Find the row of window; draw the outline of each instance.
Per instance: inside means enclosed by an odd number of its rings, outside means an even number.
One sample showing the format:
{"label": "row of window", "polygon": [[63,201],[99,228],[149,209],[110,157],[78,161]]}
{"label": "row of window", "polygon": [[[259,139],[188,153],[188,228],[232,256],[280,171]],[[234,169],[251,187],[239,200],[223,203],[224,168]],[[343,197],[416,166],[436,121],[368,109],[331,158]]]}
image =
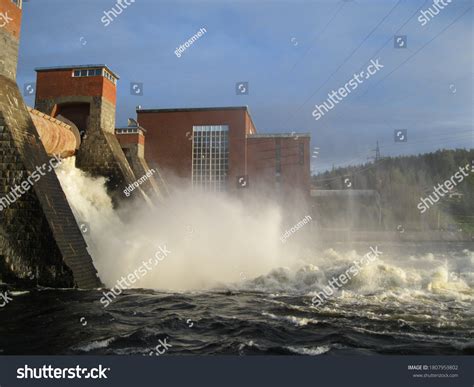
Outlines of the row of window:
{"label": "row of window", "polygon": [[133,133],[137,133],[139,132],[138,128],[122,128],[120,129],[116,129],[116,134]]}
{"label": "row of window", "polygon": [[101,76],[102,74],[102,69],[84,69],[80,70],[74,70],[73,73],[73,77],[82,77]]}
{"label": "row of window", "polygon": [[108,79],[115,84],[116,84],[117,80],[117,79],[106,70],[104,68],[103,72],[104,70],[104,77]]}
{"label": "row of window", "polygon": [[193,157],[192,174],[193,186],[206,191],[224,191],[226,188],[227,175],[229,167],[228,130],[228,126],[224,125],[218,125],[214,126],[193,126]]}
{"label": "row of window", "polygon": [[86,77],[99,76],[103,76],[108,79],[116,85],[117,79],[106,70],[104,69],[97,68],[95,69],[79,69],[73,70],[73,77]]}
{"label": "row of window", "polygon": [[208,136],[215,133],[216,132],[228,132],[229,129],[227,125],[210,125],[208,126],[194,126],[193,128],[193,132],[202,132],[201,135],[208,135]]}
{"label": "row of window", "polygon": [[15,5],[21,9],[22,7],[22,0],[11,0]]}

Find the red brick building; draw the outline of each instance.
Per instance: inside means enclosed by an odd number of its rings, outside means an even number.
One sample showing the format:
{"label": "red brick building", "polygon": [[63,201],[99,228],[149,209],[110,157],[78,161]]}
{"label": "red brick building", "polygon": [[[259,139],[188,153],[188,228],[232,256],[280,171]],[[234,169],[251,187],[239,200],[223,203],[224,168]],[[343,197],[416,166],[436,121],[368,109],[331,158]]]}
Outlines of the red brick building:
{"label": "red brick building", "polygon": [[41,68],[37,68],[36,109],[55,117],[62,117],[77,127],[82,136],[83,143],[77,155],[77,166],[90,173],[109,177],[111,191],[134,180],[133,173],[141,176],[148,166],[162,172],[158,183],[164,191],[164,181],[172,183],[177,179],[208,191],[249,192],[286,198],[297,193],[309,198],[310,186],[310,134],[258,134],[247,106],[207,108],[173,109],[138,109],[136,126],[124,128],[115,128],[116,88],[118,77],[107,65],[81,65]]}
{"label": "red brick building", "polygon": [[54,117],[61,115],[74,122],[81,132],[91,131],[100,129],[113,134],[115,129],[116,95],[116,87],[119,77],[105,65],[101,64],[85,65],[50,67],[36,68],[37,75],[36,94],[36,108]]}
{"label": "red brick building", "polygon": [[[36,97],[35,103],[36,109],[55,118],[59,118],[76,127],[81,137],[81,145],[76,154],[76,166],[94,176],[106,176],[108,190],[117,205],[125,198],[123,192],[125,188],[136,181],[148,168],[145,161],[141,155],[139,146],[128,148],[126,155],[115,134],[116,100],[117,84],[119,76],[104,64],[92,64],[88,65],[79,65],[37,68]],[[145,198],[151,195],[159,195],[157,185],[148,189],[144,192],[141,187],[136,190],[138,196]]]}
{"label": "red brick building", "polygon": [[168,179],[176,177],[186,180],[205,189],[230,192],[246,189],[285,196],[298,192],[309,195],[310,185],[310,134],[258,134],[247,107],[231,107],[178,109],[137,109],[137,122],[147,130],[146,136],[145,157],[150,165],[159,167]]}

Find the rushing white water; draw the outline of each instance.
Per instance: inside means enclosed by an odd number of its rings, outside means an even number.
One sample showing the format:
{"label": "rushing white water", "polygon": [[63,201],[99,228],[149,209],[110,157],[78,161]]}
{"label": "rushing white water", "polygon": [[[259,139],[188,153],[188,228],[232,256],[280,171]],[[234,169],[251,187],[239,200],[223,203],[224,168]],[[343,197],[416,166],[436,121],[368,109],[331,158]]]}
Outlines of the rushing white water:
{"label": "rushing white water", "polygon": [[104,178],[93,178],[75,167],[75,158],[68,158],[57,170],[57,174],[77,221],[89,223],[90,231],[85,237],[101,279],[108,286],[114,286],[117,280],[135,271],[143,262],[153,258],[159,247],[165,247],[172,252],[136,283],[133,287],[173,290],[185,290],[209,288],[219,284],[245,280],[267,272],[286,262],[280,237],[280,213],[276,206],[259,204],[258,215],[254,208],[225,195],[207,194],[184,188],[176,191],[163,203],[154,208],[142,203],[130,204],[118,214],[113,209],[111,200],[106,191]]}
{"label": "rushing white water", "polygon": [[[85,235],[95,265],[103,282],[111,288],[122,277],[134,272],[143,262],[153,257],[161,245],[172,252],[132,286],[134,287],[168,290],[196,290],[222,286],[279,293],[296,293],[314,296],[326,288],[330,280],[348,271],[364,253],[351,250],[343,253],[332,249],[321,251],[296,249],[294,244],[281,242],[281,213],[275,206],[268,204],[255,208],[225,195],[206,194],[186,189],[177,190],[157,208],[151,208],[143,203],[130,205],[118,215],[106,191],[104,178],[92,178],[75,167],[71,157],[57,170],[57,174],[78,222],[89,222],[90,233]],[[385,252],[374,261],[365,265],[343,286],[335,288],[330,298],[343,301],[357,302],[361,296],[377,298],[382,303],[385,297],[395,295],[397,300],[414,300],[431,296],[471,303],[474,299],[474,252],[466,250],[460,253],[426,253],[415,255],[401,253]]]}
{"label": "rushing white water", "polygon": [[[398,252],[385,252],[378,258],[361,266],[345,285],[332,287],[333,293],[327,299],[340,299],[375,295],[379,297],[396,294],[401,298],[433,295],[460,301],[474,301],[474,252],[466,249],[459,252],[413,255],[403,255]],[[301,262],[298,269],[280,268],[273,270],[269,273],[249,281],[245,285],[247,289],[286,293],[294,293],[314,295],[328,287],[332,278],[338,278],[343,274],[348,272],[351,267],[355,268],[354,261],[361,259],[362,255],[353,250],[344,253],[328,249],[319,254],[309,253],[307,259]]]}

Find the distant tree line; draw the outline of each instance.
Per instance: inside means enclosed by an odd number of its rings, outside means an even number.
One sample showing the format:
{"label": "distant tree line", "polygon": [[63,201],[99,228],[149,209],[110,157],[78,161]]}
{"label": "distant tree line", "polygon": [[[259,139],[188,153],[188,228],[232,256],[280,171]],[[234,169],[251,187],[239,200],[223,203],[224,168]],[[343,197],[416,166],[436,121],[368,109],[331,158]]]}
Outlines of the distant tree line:
{"label": "distant tree line", "polygon": [[[412,156],[386,157],[361,165],[337,168],[311,177],[313,189],[324,190],[373,190],[378,191],[380,202],[361,200],[346,200],[342,202],[340,198],[324,199],[317,199],[314,205],[323,225],[328,227],[332,224],[348,227],[370,229],[394,229],[398,227],[415,230],[440,229],[474,231],[474,173],[472,169],[474,161],[474,149],[458,149],[454,150],[441,150],[431,153]],[[434,188],[448,180],[462,167],[471,166],[467,170],[468,175],[437,202],[422,214],[418,206],[422,198],[433,197]]]}

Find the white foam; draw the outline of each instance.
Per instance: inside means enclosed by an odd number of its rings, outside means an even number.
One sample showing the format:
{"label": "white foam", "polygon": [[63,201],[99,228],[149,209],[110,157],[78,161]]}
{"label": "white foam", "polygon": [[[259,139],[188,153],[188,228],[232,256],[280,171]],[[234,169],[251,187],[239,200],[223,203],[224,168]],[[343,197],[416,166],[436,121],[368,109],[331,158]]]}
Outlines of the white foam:
{"label": "white foam", "polygon": [[165,246],[172,252],[159,265],[133,285],[133,287],[180,291],[213,288],[219,283],[243,282],[247,279],[253,278],[283,264],[287,258],[280,240],[280,213],[277,207],[269,203],[260,203],[256,215],[256,209],[228,195],[200,193],[187,188],[177,189],[161,204],[157,204],[157,208],[151,208],[143,203],[125,204],[120,208],[120,217],[114,210],[106,191],[104,178],[93,178],[74,167],[74,158],[68,158],[57,170],[58,177],[77,220],[89,223],[90,231],[85,236],[101,280],[110,288],[120,278],[134,272],[144,261],[153,257],[160,246]]}
{"label": "white foam", "polygon": [[294,353],[304,355],[315,356],[320,355],[326,353],[331,350],[330,346],[321,346],[313,348],[300,347],[288,346],[287,349]]}
{"label": "white foam", "polygon": [[86,352],[97,349],[106,348],[114,341],[116,340],[116,339],[112,337],[107,339],[94,341],[85,345],[77,347],[78,350]]}

